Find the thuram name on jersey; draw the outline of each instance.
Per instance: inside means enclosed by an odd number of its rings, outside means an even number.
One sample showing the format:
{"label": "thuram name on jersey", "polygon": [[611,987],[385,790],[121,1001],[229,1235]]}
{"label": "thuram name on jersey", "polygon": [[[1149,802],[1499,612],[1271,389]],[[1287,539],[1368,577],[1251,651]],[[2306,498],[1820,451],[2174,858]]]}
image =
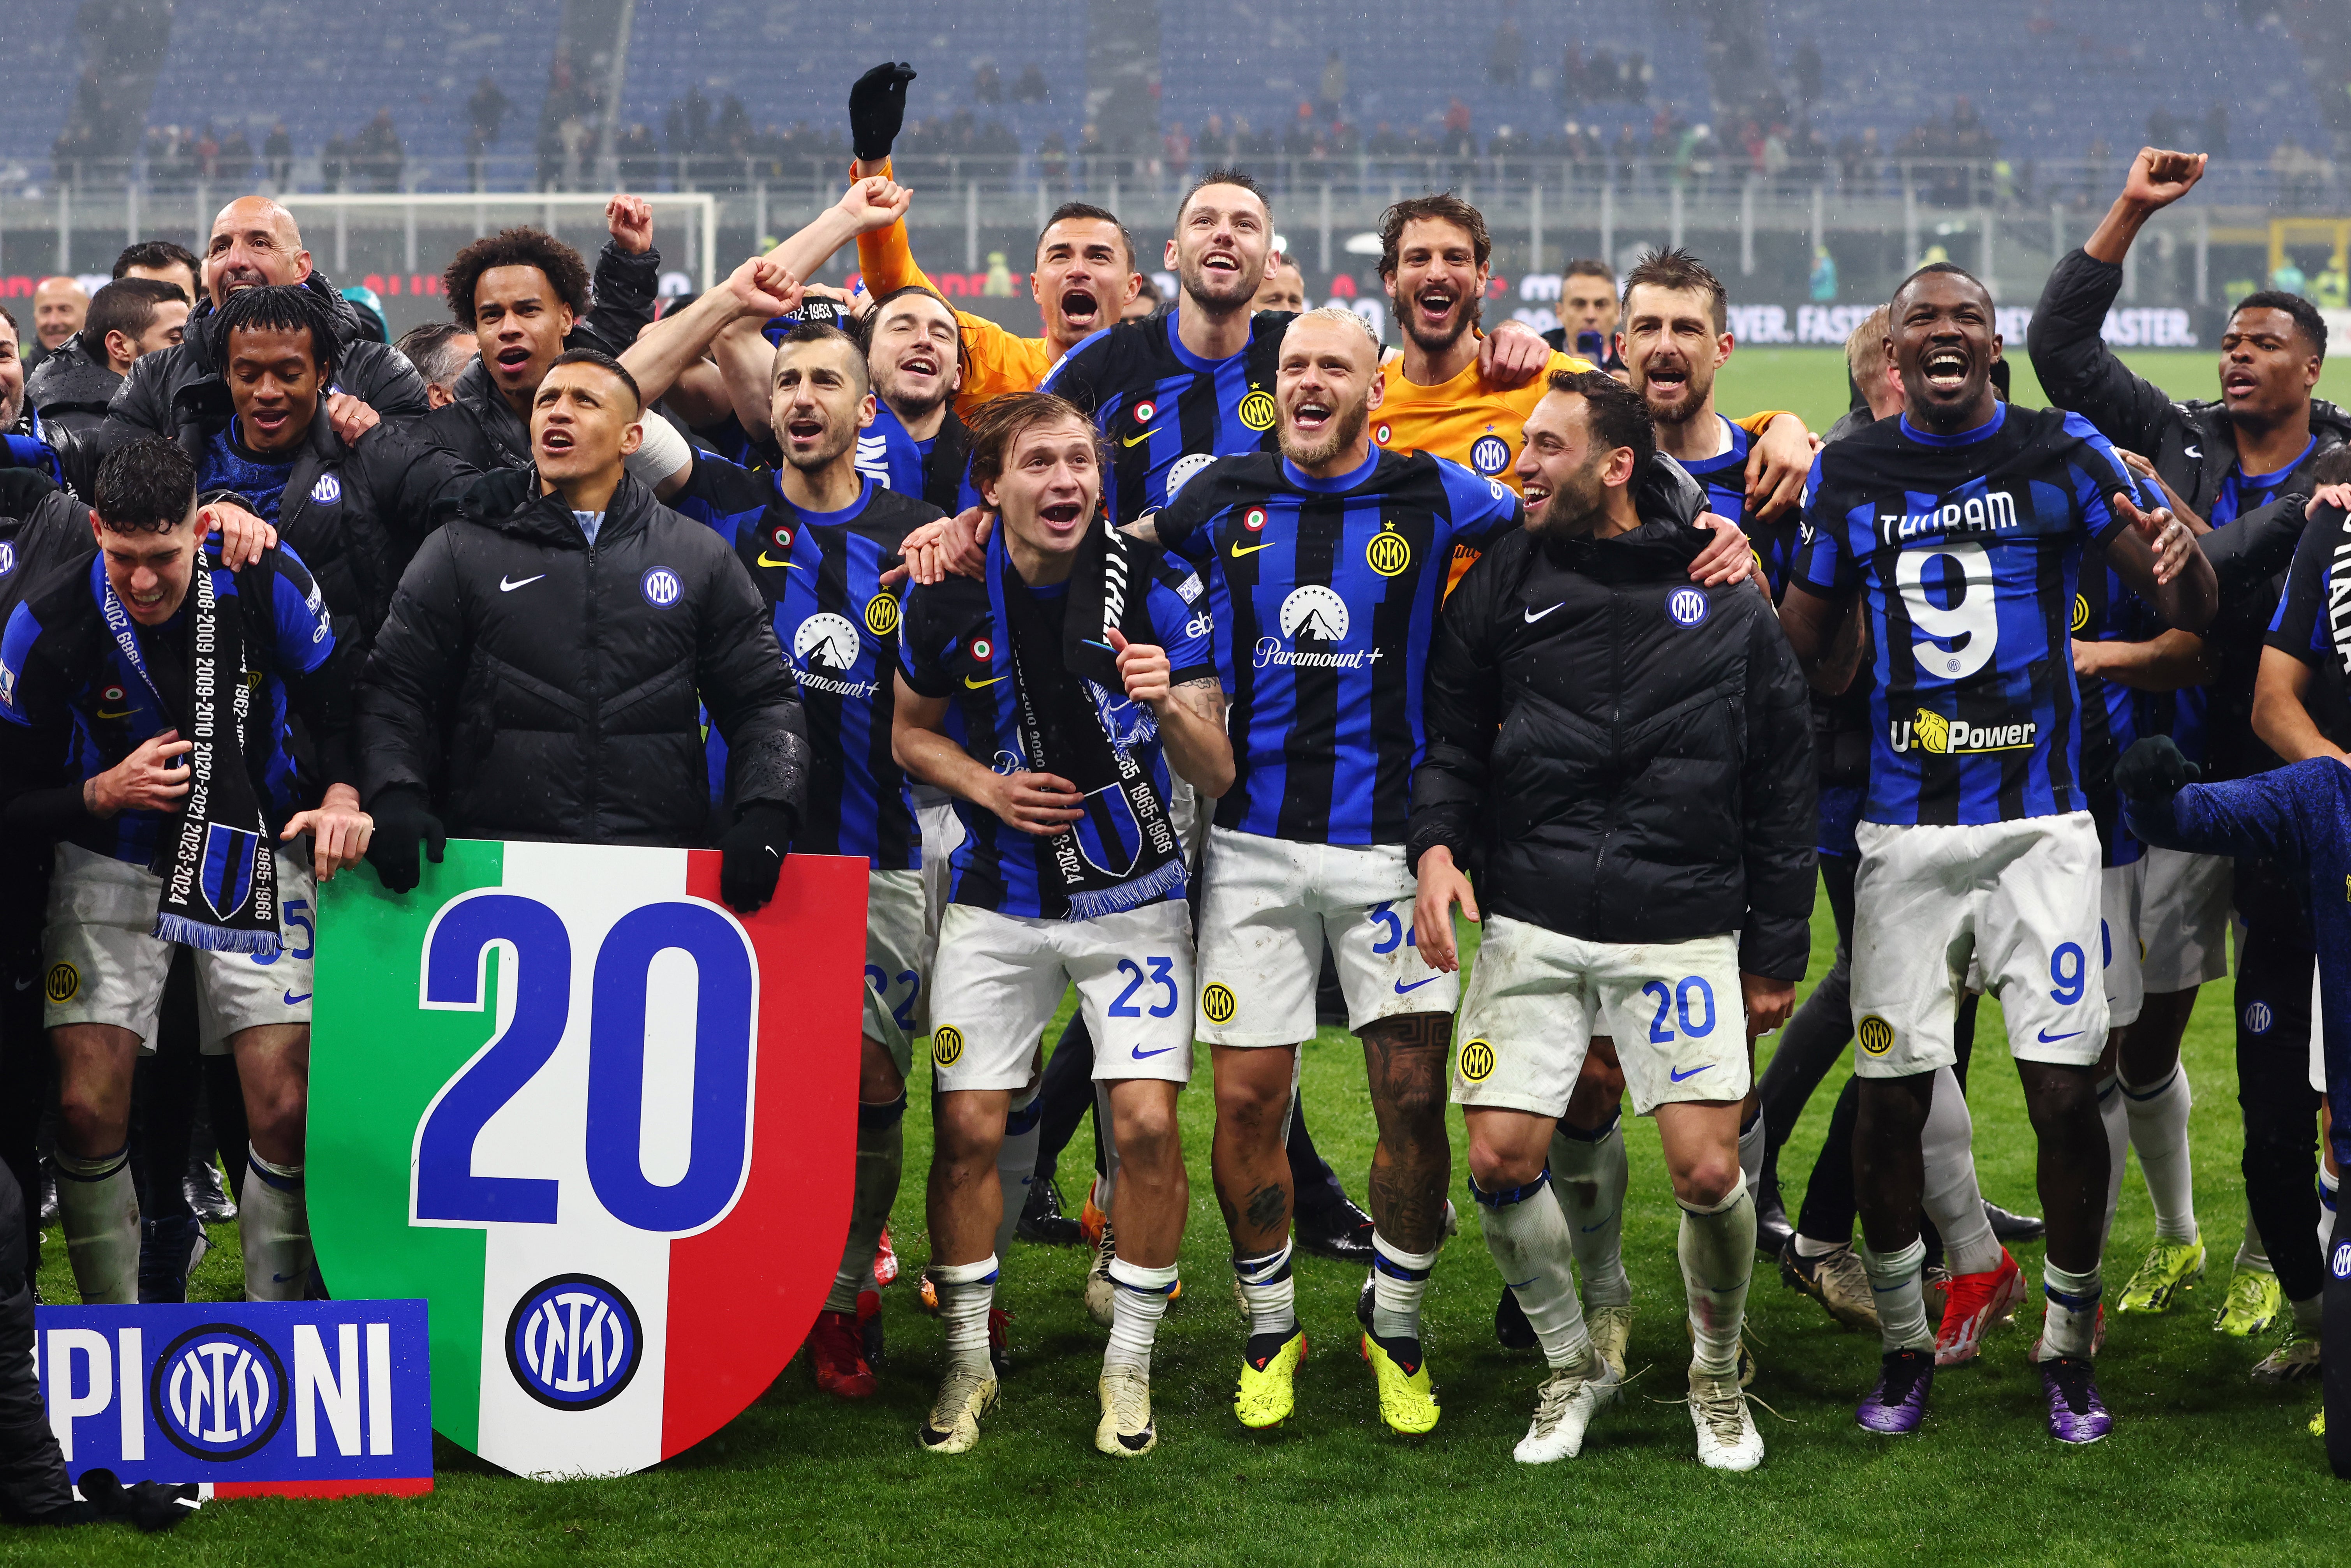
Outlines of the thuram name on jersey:
{"label": "thuram name on jersey", "polygon": [[2019,526],[2013,497],[2004,490],[1991,490],[1949,502],[1927,512],[1880,512],[1877,520],[1880,544],[1894,547],[1928,535],[1959,536],[1994,535],[2015,528]]}

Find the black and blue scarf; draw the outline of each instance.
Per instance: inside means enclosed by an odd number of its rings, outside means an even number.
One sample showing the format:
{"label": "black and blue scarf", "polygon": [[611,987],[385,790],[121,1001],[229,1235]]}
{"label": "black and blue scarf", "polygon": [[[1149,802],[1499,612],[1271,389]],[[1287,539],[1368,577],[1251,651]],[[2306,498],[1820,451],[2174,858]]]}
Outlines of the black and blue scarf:
{"label": "black and blue scarf", "polygon": [[188,641],[188,688],[175,703],[160,691],[149,668],[133,622],[107,577],[102,555],[91,564],[99,606],[127,667],[146,684],[162,712],[184,716],[190,789],[160,833],[154,871],[163,879],[153,936],[214,951],[274,954],[281,947],[274,847],[246,761],[246,741],[255,716],[255,685],[246,667],[244,617],[233,610],[224,614],[214,575],[214,559],[207,549],[198,554],[185,603]]}
{"label": "black and blue scarf", "polygon": [[989,540],[987,578],[992,614],[1010,638],[1019,732],[1030,770],[1058,774],[1077,787],[1082,815],[1071,830],[1046,841],[1044,858],[1056,872],[1072,919],[1087,919],[1137,907],[1182,892],[1186,883],[1181,846],[1151,768],[1137,752],[1156,735],[1113,723],[1117,711],[1129,706],[1106,632],[1116,626],[1133,642],[1156,642],[1144,604],[1150,580],[1137,559],[1141,548],[1101,516],[1080,546],[1060,639],[1010,560],[1001,524]]}

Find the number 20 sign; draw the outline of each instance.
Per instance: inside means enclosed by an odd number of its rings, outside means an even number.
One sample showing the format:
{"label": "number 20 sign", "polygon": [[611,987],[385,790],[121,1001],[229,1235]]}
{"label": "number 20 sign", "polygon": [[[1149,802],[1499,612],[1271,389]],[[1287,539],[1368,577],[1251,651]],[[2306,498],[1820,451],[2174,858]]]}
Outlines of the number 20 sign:
{"label": "number 20 sign", "polygon": [[312,1047],[308,1186],[321,1270],[339,1299],[422,1297],[430,1302],[434,1428],[495,1464],[540,1478],[628,1473],[686,1448],[748,1406],[792,1356],[829,1288],[846,1229],[852,1192],[866,872],[862,861],[791,855],[770,905],[738,918],[719,901],[716,852],[454,840],[414,893],[393,896],[362,868],[321,887]]}

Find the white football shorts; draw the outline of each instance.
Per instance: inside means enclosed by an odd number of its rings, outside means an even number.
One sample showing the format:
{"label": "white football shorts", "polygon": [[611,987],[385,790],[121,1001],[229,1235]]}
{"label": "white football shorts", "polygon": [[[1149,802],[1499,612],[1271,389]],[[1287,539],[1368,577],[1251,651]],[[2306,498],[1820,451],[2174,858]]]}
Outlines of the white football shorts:
{"label": "white football shorts", "polygon": [[[145,868],[62,842],[57,848],[44,937],[45,1027],[93,1023],[120,1027],[140,1036],[143,1052],[152,1052],[158,1012],[176,945],[152,936],[163,880]],[[193,949],[201,1050],[206,1055],[228,1055],[230,1036],[263,1025],[310,1023],[317,901],[307,850],[298,844],[275,851],[283,945],[276,954],[261,955]]]}
{"label": "white football shorts", "polygon": [[1554,1117],[1565,1113],[1593,1034],[1613,1036],[1634,1109],[1645,1116],[1664,1103],[1740,1100],[1750,1091],[1750,1074],[1737,938],[1725,934],[1666,944],[1604,944],[1570,937],[1533,924],[1494,915],[1486,922],[1459,1018],[1451,1099],[1461,1106],[1508,1108]]}
{"label": "white football shorts", "polygon": [[1172,899],[1087,920],[1054,920],[1008,915],[964,904],[949,904],[942,919],[938,955],[932,971],[932,1054],[935,1090],[1019,1090],[1030,1082],[1039,1039],[1072,984],[1094,1046],[1095,1080],[1140,1078],[1187,1082],[1191,1072],[1195,988],[1190,911],[1186,900]]}
{"label": "white football shorts", "polygon": [[1202,878],[1200,1039],[1232,1047],[1292,1046],[1314,1037],[1315,1000],[1324,945],[1330,944],[1353,1031],[1387,1016],[1457,1010],[1460,993],[1459,978],[1425,965],[1414,942],[1413,917],[1417,882],[1399,845],[1337,846],[1304,843],[1211,827]]}
{"label": "white football shorts", "polygon": [[1856,1031],[1855,1070],[1862,1077],[1909,1077],[1955,1064],[1953,1021],[1958,990],[1973,959],[2006,1018],[2011,1053],[2019,1059],[2086,1067],[2098,1061],[2109,1026],[2101,967],[2101,850],[2094,821],[2086,811],[1980,825],[1896,826],[1862,821],[1855,835],[1863,855],[1856,874],[1852,998]]}

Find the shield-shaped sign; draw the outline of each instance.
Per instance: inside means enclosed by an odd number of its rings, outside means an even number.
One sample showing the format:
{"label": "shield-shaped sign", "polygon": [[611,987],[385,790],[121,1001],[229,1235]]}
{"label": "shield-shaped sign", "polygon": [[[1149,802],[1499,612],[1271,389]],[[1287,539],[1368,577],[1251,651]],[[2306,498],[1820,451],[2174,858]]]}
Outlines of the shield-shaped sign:
{"label": "shield-shaped sign", "polygon": [[338,1298],[423,1297],[430,1302],[434,1425],[443,1435],[506,1469],[546,1478],[630,1473],[686,1448],[738,1414],[775,1379],[815,1318],[840,1258],[852,1201],[866,869],[859,860],[791,855],[770,905],[738,918],[719,901],[717,852],[455,841],[413,894],[393,896],[364,868],[322,885],[310,1074],[308,1197],[318,1260]]}

